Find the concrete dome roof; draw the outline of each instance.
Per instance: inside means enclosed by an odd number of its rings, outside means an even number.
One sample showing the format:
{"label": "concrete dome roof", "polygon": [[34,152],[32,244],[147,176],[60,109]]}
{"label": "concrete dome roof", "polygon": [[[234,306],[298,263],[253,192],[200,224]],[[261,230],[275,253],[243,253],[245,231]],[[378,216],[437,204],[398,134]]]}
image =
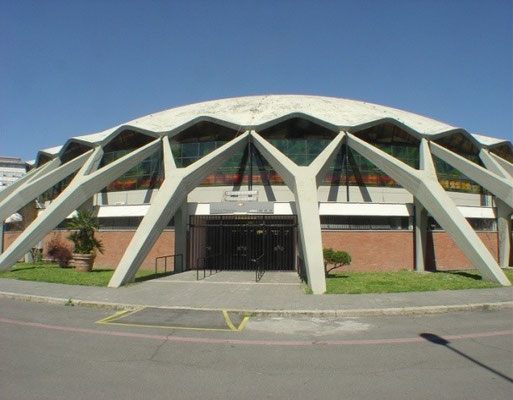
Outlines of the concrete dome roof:
{"label": "concrete dome roof", "polygon": [[462,129],[413,113],[397,109],[365,102],[340,98],[305,95],[264,95],[222,99],[190,104],[147,115],[94,134],[74,137],[68,140],[64,146],[39,151],[47,156],[64,150],[70,142],[78,142],[86,145],[105,144],[119,132],[126,129],[131,129],[158,137],[163,134],[177,132],[199,121],[208,120],[240,130],[263,128],[294,116],[308,118],[336,129],[353,129],[362,128],[382,122],[393,122],[417,136],[433,136],[437,137],[458,132],[465,134],[475,143],[484,146],[492,146],[502,143],[510,143],[505,140],[492,138],[480,135],[473,135]]}

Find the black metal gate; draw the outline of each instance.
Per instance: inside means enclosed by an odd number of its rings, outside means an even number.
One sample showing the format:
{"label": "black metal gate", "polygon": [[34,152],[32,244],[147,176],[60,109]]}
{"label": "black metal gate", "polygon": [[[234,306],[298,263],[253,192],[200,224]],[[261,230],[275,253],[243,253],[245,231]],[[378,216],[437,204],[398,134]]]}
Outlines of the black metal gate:
{"label": "black metal gate", "polygon": [[189,252],[190,269],[245,270],[255,270],[256,268],[264,270],[296,270],[296,249],[297,221],[296,216],[268,215],[249,216],[245,215],[216,215],[200,216],[190,216]]}

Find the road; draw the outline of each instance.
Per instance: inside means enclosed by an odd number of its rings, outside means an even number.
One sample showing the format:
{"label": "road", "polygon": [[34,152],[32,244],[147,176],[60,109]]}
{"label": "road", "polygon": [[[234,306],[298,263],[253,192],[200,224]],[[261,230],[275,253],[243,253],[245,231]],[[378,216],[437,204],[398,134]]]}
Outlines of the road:
{"label": "road", "polygon": [[[108,321],[113,311],[79,307],[48,305],[0,299],[0,399],[310,399],[513,399],[513,310],[466,312],[418,316],[344,318],[292,318],[250,317],[241,331],[221,327],[218,316],[186,315],[178,319],[154,312],[140,313]],[[241,320],[232,315],[233,327],[238,328]],[[168,326],[199,327],[203,329],[175,329]],[[142,326],[159,324],[167,327]],[[220,330],[208,330],[209,325]]]}

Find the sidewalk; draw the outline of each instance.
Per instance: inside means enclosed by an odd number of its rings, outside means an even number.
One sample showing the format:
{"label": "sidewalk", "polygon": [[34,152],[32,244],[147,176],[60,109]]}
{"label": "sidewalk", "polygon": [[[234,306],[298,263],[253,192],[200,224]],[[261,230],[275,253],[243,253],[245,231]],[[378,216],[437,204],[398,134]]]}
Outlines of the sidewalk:
{"label": "sidewalk", "polygon": [[116,309],[142,307],[157,307],[181,309],[196,309],[238,311],[257,314],[289,315],[296,314],[324,316],[346,316],[424,314],[444,312],[507,308],[513,309],[513,287],[486,289],[380,294],[338,295],[307,295],[302,292],[296,273],[267,272],[259,283],[255,283],[255,272],[222,272],[197,282],[194,270],[184,273],[148,281],[115,289],[102,287],[79,286],[25,281],[9,279],[0,279],[0,298],[11,298],[29,301],[64,304],[71,300],[73,304]]}

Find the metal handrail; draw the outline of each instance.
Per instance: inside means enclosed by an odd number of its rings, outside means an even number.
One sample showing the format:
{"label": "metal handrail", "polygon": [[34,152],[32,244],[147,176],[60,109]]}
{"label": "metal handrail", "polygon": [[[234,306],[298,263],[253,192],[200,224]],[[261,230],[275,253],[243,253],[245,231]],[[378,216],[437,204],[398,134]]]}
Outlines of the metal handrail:
{"label": "metal handrail", "polygon": [[264,257],[265,253],[262,253],[259,257],[249,260],[254,263],[255,263],[255,281],[258,282],[259,282],[265,273],[265,270],[261,268],[260,262],[263,257]]}
{"label": "metal handrail", "polygon": [[[201,257],[197,259],[196,267],[197,275],[197,280],[201,279],[200,278],[200,272],[199,274],[200,268],[200,262],[202,259],[203,263],[203,268],[200,270],[203,270],[203,276],[202,280],[206,278],[206,270],[207,272],[206,264],[206,260],[210,258],[218,257],[220,254],[215,254],[217,255],[212,255]],[[213,270],[215,274],[219,271],[217,263],[215,263],[214,269],[211,265],[208,269],[209,271],[209,275],[210,277],[213,273],[212,272]]]}
{"label": "metal handrail", "polygon": [[173,258],[173,269],[172,273],[176,273],[176,269],[174,267],[176,264],[176,258],[180,258],[180,263],[182,267],[183,265],[183,255],[181,254],[171,254],[173,255],[168,255],[156,257],[155,260],[155,275],[158,275],[158,260],[160,259],[164,259],[164,274],[167,274],[168,260],[168,259]]}

